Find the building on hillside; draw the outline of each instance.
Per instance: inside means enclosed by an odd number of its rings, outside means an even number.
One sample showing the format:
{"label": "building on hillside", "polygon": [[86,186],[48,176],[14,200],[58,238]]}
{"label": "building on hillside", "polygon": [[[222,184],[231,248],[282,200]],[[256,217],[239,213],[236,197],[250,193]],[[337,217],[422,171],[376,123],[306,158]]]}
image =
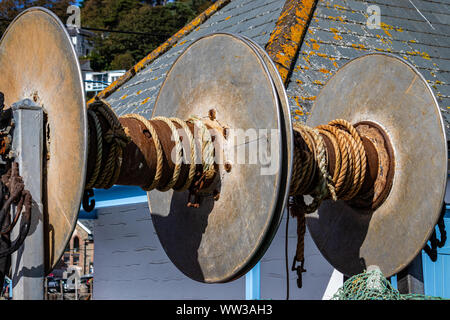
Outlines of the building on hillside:
{"label": "building on hillside", "polygon": [[62,278],[65,271],[71,266],[76,266],[80,268],[82,275],[93,274],[94,270],[94,248],[93,225],[92,220],[78,220],[74,231],[63,255],[60,261],[52,272],[55,277]]}
{"label": "building on hillside", "polygon": [[[113,86],[102,91],[99,95],[108,101],[118,116],[134,112],[150,119],[157,95],[168,71],[179,55],[198,38],[216,32],[234,33],[248,37],[267,50],[285,80],[293,120],[305,121],[320,90],[330,77],[349,60],[370,52],[382,52],[403,57],[421,72],[435,92],[448,130],[450,101],[450,2],[423,1],[349,0],[218,0],[198,26],[190,25],[139,63]],[[264,256],[248,276],[226,284],[209,285],[190,280],[172,265],[159,242],[151,220],[146,194],[138,188],[116,187],[96,193],[98,206],[93,217],[96,237],[94,292],[93,299],[256,299],[284,299],[286,295],[286,280],[284,248],[285,230],[281,227]],[[290,272],[289,279],[292,299],[329,299],[343,283],[343,275],[333,268],[320,253],[307,231],[305,242],[305,268],[309,271],[303,274],[303,289],[297,289],[295,272]],[[449,261],[448,246],[438,249],[438,261],[434,264],[423,251],[416,259],[423,265],[425,294],[450,297],[449,272],[444,273],[441,266]],[[294,255],[296,243],[296,225],[291,223],[288,230],[289,259]],[[381,23],[373,25],[368,22],[372,9],[379,13]],[[297,21],[290,25],[285,23],[285,18],[297,14]],[[450,217],[448,211],[445,219],[448,225]],[[396,286],[396,275],[390,280]]]}
{"label": "building on hillside", "polygon": [[87,97],[91,97],[103,90],[125,73],[125,70],[111,70],[99,72],[93,71],[90,65],[90,61],[88,58],[94,47],[93,39],[94,33],[85,29],[74,27],[68,27],[67,30],[71,39],[76,52],[79,59],[84,83],[84,87]]}
{"label": "building on hillside", "polygon": [[94,33],[87,30],[72,26],[67,28],[67,30],[74,46],[76,53],[78,57],[86,57],[92,52],[93,48],[93,39]]}
{"label": "building on hillside", "polygon": [[111,70],[100,72],[95,72],[91,69],[89,72],[90,66],[88,70],[86,67],[86,71],[83,71],[83,78],[85,85],[85,92],[90,96],[94,95],[98,93],[103,90],[119,78],[125,73],[125,70]]}

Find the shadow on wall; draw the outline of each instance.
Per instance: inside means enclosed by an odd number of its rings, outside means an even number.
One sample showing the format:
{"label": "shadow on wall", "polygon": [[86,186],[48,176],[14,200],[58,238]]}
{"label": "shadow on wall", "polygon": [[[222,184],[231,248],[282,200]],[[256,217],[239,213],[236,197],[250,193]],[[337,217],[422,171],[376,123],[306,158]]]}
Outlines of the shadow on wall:
{"label": "shadow on wall", "polygon": [[[245,299],[245,276],[232,282],[223,284],[205,284],[190,279],[180,272],[168,258],[159,241],[146,203],[135,204],[98,209],[98,218],[95,222],[94,233],[96,237],[94,291],[94,299],[217,299],[221,300],[234,299]],[[303,289],[297,289],[295,272],[289,272],[290,280],[290,299],[322,299],[329,283],[334,269],[321,255],[307,232],[305,243],[305,267],[308,271],[303,274]],[[286,279],[284,249],[285,235],[285,216],[272,243],[261,262],[261,299],[286,299]],[[296,242],[296,221],[290,218],[289,229],[289,268],[295,252]]]}

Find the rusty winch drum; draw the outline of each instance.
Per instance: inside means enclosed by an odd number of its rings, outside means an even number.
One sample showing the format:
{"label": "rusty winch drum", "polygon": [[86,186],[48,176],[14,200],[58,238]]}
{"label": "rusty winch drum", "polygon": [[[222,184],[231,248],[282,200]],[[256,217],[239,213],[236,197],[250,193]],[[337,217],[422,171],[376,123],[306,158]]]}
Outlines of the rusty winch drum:
{"label": "rusty winch drum", "polygon": [[[206,119],[213,109],[215,120],[209,125],[232,130],[267,132],[262,136],[239,143],[225,135],[223,145],[223,161],[217,164],[218,172],[214,190],[204,192],[200,208],[186,207],[187,192],[155,191],[148,192],[149,206],[156,232],[167,255],[182,272],[194,280],[211,283],[231,281],[245,274],[261,259],[276,233],[288,198],[293,164],[293,132],[287,95],[276,67],[263,49],[249,39],[231,34],[218,33],[202,37],[190,45],[173,64],[162,85],[152,115],[185,119],[194,116]],[[443,122],[436,99],[426,81],[412,65],[392,55],[370,54],[351,60],[331,78],[317,97],[307,124],[313,127],[341,117],[353,124],[377,129],[386,142],[384,148],[390,156],[388,162],[378,161],[378,175],[388,174],[389,187],[380,197],[376,206],[364,209],[350,202],[326,200],[317,212],[307,216],[308,228],[320,251],[335,268],[349,276],[362,271],[361,258],[367,266],[378,265],[385,276],[391,276],[407,266],[426,243],[439,217],[447,179],[447,146]],[[59,260],[75,226],[85,181],[87,154],[87,120],[81,72],[70,38],[58,18],[45,9],[35,8],[25,11],[16,18],[5,33],[0,44],[0,91],[5,92],[7,106],[26,97],[43,106],[47,118],[44,184],[46,273],[50,272]],[[229,156],[259,143],[270,153],[271,162],[239,163]],[[271,174],[260,174],[272,166]],[[231,165],[231,170],[224,167],[227,160]]]}
{"label": "rusty winch drum", "polygon": [[[306,124],[313,126],[340,118],[345,119],[353,124],[369,122],[380,128],[387,137],[392,149],[393,172],[392,185],[382,204],[374,210],[357,208],[342,201],[335,202],[325,201],[316,213],[307,216],[307,225],[314,241],[325,258],[337,269],[348,276],[362,272],[364,265],[378,265],[386,277],[396,274],[408,265],[417,255],[424,246],[431,235],[438,220],[442,207],[447,181],[447,143],[444,125],[437,100],[424,77],[418,72],[416,68],[404,60],[389,54],[368,54],[350,61],[334,74],[318,95]],[[392,164],[380,161],[379,172],[388,169]]]}

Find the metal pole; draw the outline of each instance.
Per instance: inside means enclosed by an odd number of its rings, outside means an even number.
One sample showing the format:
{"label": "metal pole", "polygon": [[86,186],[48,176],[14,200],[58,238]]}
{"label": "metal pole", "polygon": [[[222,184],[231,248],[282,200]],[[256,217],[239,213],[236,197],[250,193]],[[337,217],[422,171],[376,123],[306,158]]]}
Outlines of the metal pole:
{"label": "metal pole", "polygon": [[45,278],[44,281],[44,300],[48,300],[48,278]]}
{"label": "metal pole", "polygon": [[[13,141],[13,150],[15,154],[15,158],[19,166],[19,172],[23,179],[26,189],[30,191],[32,198],[31,225],[29,233],[22,247],[12,255],[12,281],[13,299],[18,300],[42,300],[44,296],[44,236],[42,194],[43,140],[43,109],[27,98],[16,103],[12,106],[15,125]],[[19,231],[16,227],[12,232],[12,239],[16,239]]]}
{"label": "metal pole", "polygon": [[87,244],[87,239],[84,239],[84,256],[83,261],[84,259],[83,264],[83,274],[86,275],[86,260],[87,256],[86,252]]}
{"label": "metal pole", "polygon": [[60,279],[59,284],[60,286],[61,300],[64,300],[64,291],[62,279]]}
{"label": "metal pole", "polygon": [[245,277],[246,281],[246,300],[259,300],[261,299],[260,294],[260,262],[258,262],[246,275]]}

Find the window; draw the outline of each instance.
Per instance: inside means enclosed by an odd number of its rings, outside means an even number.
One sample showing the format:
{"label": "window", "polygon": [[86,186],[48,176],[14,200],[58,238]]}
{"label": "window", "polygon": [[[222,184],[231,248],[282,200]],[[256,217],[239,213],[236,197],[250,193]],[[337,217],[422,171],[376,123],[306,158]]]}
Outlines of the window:
{"label": "window", "polygon": [[74,253],[78,253],[79,251],[80,242],[78,237],[76,235],[73,240],[73,251]]}

